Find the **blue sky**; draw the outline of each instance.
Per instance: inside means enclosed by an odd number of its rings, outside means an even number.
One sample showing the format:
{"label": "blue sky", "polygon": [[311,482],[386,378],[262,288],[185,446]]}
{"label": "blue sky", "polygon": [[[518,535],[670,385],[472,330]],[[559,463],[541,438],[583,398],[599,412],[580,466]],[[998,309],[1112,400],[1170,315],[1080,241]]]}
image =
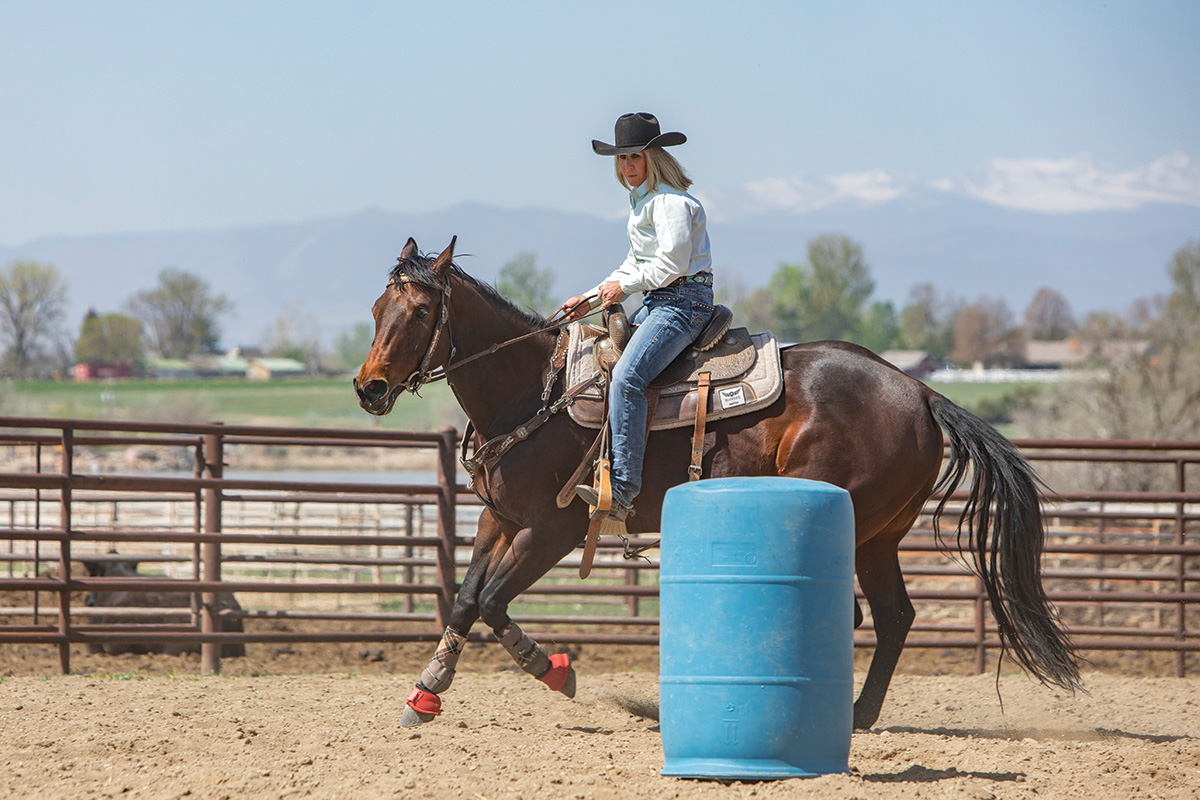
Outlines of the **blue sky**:
{"label": "blue sky", "polygon": [[13,247],[43,236],[242,226],[345,214],[371,207],[417,213],[468,201],[621,216],[625,205],[608,161],[591,153],[591,138],[611,141],[613,120],[625,110],[650,110],[690,140],[678,153],[718,218],[761,210],[803,211],[841,199],[880,203],[922,186],[1040,212],[1068,213],[1162,201],[1200,207],[1200,6],[1196,0],[1120,2],[886,2],[672,3],[86,2],[0,0],[0,243]]}

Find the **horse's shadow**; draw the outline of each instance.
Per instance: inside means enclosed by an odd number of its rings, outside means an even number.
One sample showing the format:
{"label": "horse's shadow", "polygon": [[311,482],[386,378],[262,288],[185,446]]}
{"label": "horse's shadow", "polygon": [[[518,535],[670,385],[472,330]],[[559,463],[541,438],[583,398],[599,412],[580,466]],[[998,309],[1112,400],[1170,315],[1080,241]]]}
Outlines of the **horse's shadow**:
{"label": "horse's shadow", "polygon": [[897,733],[914,733],[973,739],[999,739],[1013,741],[1032,739],[1039,741],[1080,741],[1084,742],[1129,739],[1161,744],[1194,739],[1191,735],[1149,734],[1134,733],[1117,729],[1097,728],[1086,730],[1026,729],[958,729],[942,727],[930,728],[922,728],[907,726],[893,726],[888,728],[874,729],[880,732]]}

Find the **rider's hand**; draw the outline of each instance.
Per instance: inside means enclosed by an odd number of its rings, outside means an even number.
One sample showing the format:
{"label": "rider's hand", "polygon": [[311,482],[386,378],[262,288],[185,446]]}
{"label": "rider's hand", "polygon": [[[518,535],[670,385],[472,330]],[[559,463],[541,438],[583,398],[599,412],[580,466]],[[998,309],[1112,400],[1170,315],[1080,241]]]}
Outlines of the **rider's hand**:
{"label": "rider's hand", "polygon": [[591,304],[586,296],[573,296],[563,303],[559,310],[568,320],[576,320],[588,314],[591,309]]}
{"label": "rider's hand", "polygon": [[607,281],[599,286],[598,295],[601,307],[606,307],[620,302],[625,296],[618,281]]}

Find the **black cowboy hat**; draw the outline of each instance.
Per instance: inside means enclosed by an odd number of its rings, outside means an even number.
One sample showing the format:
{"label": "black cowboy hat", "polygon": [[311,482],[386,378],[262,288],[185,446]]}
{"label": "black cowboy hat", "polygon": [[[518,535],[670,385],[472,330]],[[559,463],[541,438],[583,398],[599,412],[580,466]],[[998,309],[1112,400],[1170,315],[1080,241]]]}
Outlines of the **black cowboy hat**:
{"label": "black cowboy hat", "polygon": [[650,147],[665,147],[683,144],[687,140],[685,134],[678,132],[661,133],[658,119],[654,115],[644,112],[623,114],[615,123],[615,146],[596,140],[591,141],[594,152],[601,155],[618,155],[640,152]]}

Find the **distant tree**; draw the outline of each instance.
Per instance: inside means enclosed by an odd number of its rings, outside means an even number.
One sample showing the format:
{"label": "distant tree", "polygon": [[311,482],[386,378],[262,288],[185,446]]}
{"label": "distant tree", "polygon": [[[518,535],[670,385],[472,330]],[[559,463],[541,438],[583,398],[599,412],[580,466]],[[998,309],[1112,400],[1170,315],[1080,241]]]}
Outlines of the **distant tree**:
{"label": "distant tree", "polygon": [[845,339],[853,335],[862,320],[865,304],[874,290],[874,284],[859,245],[844,236],[826,235],[809,242],[808,251],[811,278],[809,282],[804,313],[805,336],[809,339]]}
{"label": "distant tree", "polygon": [[1158,303],[1161,310],[1152,323],[1144,327],[1150,334],[1161,357],[1173,362],[1181,358],[1200,356],[1200,241],[1177,250],[1168,266],[1168,272],[1172,285],[1172,290],[1168,297]]}
{"label": "distant tree", "polygon": [[1129,338],[1131,331],[1129,322],[1119,314],[1111,311],[1096,311],[1087,313],[1077,330],[1077,334],[1080,340],[1089,345],[1091,350],[1095,350],[1104,342],[1112,340]]}
{"label": "distant tree", "polygon": [[1200,301],[1200,242],[1178,249],[1167,267],[1173,289],[1167,297],[1156,304],[1161,311],[1144,327],[1152,344],[1153,368],[1162,373],[1162,380],[1171,390],[1191,392],[1186,401],[1181,401],[1178,413],[1196,416],[1200,408]]}
{"label": "distant tree", "polygon": [[953,347],[955,323],[963,308],[963,302],[949,295],[940,294],[931,282],[918,285],[911,290],[908,304],[902,309],[899,316],[900,340],[903,348],[926,351],[938,360],[947,359]]}
{"label": "distant tree", "polygon": [[1200,320],[1200,240],[1177,250],[1169,265],[1168,270],[1173,286],[1173,290],[1168,301],[1171,313],[1179,315],[1190,321]]}
{"label": "distant tree", "polygon": [[148,332],[150,346],[163,358],[183,358],[193,354],[216,351],[221,336],[217,318],[231,308],[231,302],[223,295],[214,295],[208,283],[196,275],[177,269],[166,269],[159,273],[159,283],[155,289],[138,292],[127,303],[131,314],[142,322]]}
{"label": "distant tree", "polygon": [[532,253],[524,252],[519,254],[502,266],[498,274],[497,290],[520,307],[543,314],[550,312],[556,305],[552,291],[556,277],[553,269],[538,269],[536,256]]}
{"label": "distant tree", "polygon": [[141,323],[132,317],[118,313],[98,314],[90,308],[82,324],[80,334],[75,346],[75,362],[80,363],[134,365],[144,358],[143,332]]}
{"label": "distant tree", "polygon": [[881,353],[893,347],[899,339],[899,324],[897,314],[892,302],[878,301],[869,306],[863,314],[858,327],[848,339],[877,353]]}
{"label": "distant tree", "polygon": [[811,241],[808,247],[808,264],[783,263],[778,267],[765,290],[758,290],[734,307],[735,313],[749,325],[761,330],[770,329],[782,340],[792,342],[832,339],[857,340],[864,324],[874,324],[880,320],[868,321],[866,305],[874,287],[860,247],[850,239],[841,236],[825,235]]}
{"label": "distant tree", "polygon": [[787,342],[800,342],[806,338],[805,309],[809,292],[809,273],[804,265],[784,263],[780,265],[772,277],[765,293],[755,293],[756,299],[763,303],[765,315],[771,322],[766,326],[773,330],[779,338]]}
{"label": "distant tree", "polygon": [[264,351],[270,356],[294,359],[308,365],[311,372],[320,368],[320,330],[317,318],[301,303],[290,303],[285,305],[270,330],[266,333],[263,344]]}
{"label": "distant tree", "polygon": [[0,333],[7,346],[3,359],[4,366],[10,373],[21,376],[28,376],[36,372],[38,360],[52,356],[51,352],[56,346],[56,340],[61,334],[60,326],[64,315],[67,287],[66,283],[53,266],[29,261],[14,261],[0,272]]}
{"label": "distant tree", "polygon": [[[1170,306],[1172,301],[1170,296],[1158,294],[1153,296],[1137,298],[1122,317],[1123,337],[1128,338],[1149,338],[1153,336],[1154,328],[1159,325],[1164,316],[1171,312]],[[1180,318],[1186,321],[1190,317],[1184,312]]]}
{"label": "distant tree", "polygon": [[968,364],[980,362],[988,366],[1001,365],[1009,366],[1019,362],[1021,355],[1021,337],[1013,322],[1013,315],[1004,300],[984,297],[968,306],[958,315],[954,328],[954,347],[949,356],[955,363]]}
{"label": "distant tree", "polygon": [[1035,340],[1062,340],[1074,333],[1077,327],[1073,318],[1068,301],[1060,292],[1043,286],[1037,291],[1024,313],[1025,330],[1027,338]]}
{"label": "distant tree", "polygon": [[373,325],[366,322],[359,322],[350,328],[339,333],[334,342],[333,359],[339,368],[345,370],[355,370],[363,364],[372,344],[374,334]]}
{"label": "distant tree", "polygon": [[797,339],[786,336],[774,312],[773,294],[770,288],[760,288],[747,295],[744,294],[727,298],[726,303],[734,313],[735,324],[746,327],[753,332],[771,331],[786,341],[797,341]]}

